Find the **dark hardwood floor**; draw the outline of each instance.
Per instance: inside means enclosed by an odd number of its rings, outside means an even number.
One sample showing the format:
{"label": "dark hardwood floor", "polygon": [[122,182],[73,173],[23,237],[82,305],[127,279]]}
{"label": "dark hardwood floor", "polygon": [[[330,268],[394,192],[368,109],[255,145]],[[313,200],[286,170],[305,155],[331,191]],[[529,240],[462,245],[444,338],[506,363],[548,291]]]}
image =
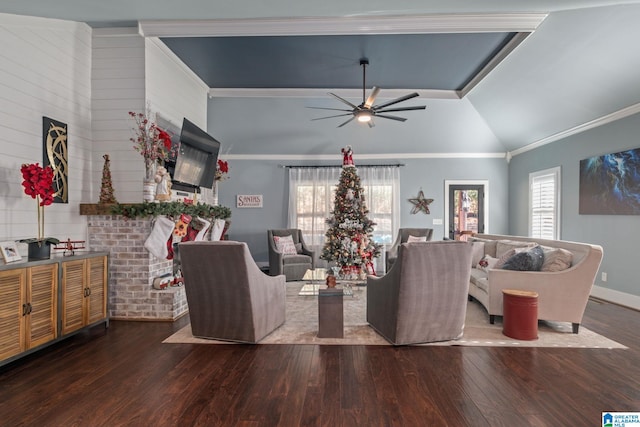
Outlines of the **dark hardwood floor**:
{"label": "dark hardwood floor", "polygon": [[640,313],[611,304],[590,301],[582,325],[628,346],[629,350],[445,347],[326,346],[302,345],[215,345],[161,344],[162,340],[185,324],[186,318],[173,323],[157,323],[113,321],[107,332],[100,326],[15,362],[0,368],[0,426],[215,426],[219,425],[268,426],[326,425],[333,426],[601,426],[601,411],[640,411]]}

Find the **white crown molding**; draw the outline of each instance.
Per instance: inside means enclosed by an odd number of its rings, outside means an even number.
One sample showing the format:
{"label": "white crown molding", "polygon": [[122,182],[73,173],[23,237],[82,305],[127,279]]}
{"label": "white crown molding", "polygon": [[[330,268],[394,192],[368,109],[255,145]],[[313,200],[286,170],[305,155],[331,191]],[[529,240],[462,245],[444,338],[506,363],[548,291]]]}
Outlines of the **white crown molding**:
{"label": "white crown molding", "polygon": [[[344,98],[362,99],[362,89],[332,89],[328,88],[324,89],[312,88],[209,88],[209,98],[325,98],[329,92],[337,93]],[[455,91],[443,90],[387,89],[382,89],[377,97],[378,100],[385,99],[394,99],[405,95],[412,92],[418,92],[420,98],[435,99],[443,99],[460,100],[459,94]]]}
{"label": "white crown molding", "polygon": [[139,21],[139,33],[146,37],[263,36],[373,34],[411,34],[444,33],[495,32],[533,32],[546,17],[546,13],[518,13],[516,14],[453,14],[431,15],[381,16],[337,17],[321,17],[258,19],[187,20],[147,20]]}
{"label": "white crown molding", "polygon": [[532,143],[513,151],[509,152],[510,157],[518,155],[571,136],[624,118],[635,114],[640,113],[640,103],[635,104],[612,113],[593,120],[547,137]]}
{"label": "white crown molding", "polygon": [[[433,158],[437,159],[454,158],[469,158],[473,159],[484,158],[505,158],[506,153],[400,153],[374,154],[358,153],[358,159],[363,160],[387,160],[410,159],[422,159]],[[225,160],[276,161],[329,161],[342,160],[342,155],[336,155],[332,154],[328,155],[299,155],[277,154],[220,154]]]}
{"label": "white crown molding", "polygon": [[107,28],[97,28],[93,29],[92,34],[98,37],[127,37],[136,36],[140,37],[141,35],[136,27],[111,27]]}

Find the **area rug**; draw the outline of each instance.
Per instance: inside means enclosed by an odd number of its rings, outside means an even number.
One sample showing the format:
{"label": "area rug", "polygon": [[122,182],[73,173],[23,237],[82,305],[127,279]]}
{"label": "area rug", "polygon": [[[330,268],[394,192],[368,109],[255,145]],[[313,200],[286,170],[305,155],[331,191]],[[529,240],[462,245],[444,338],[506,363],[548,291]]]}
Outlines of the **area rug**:
{"label": "area rug", "polygon": [[[290,281],[287,285],[286,310],[286,321],[282,326],[263,339],[259,344],[310,344],[333,345],[390,345],[387,341],[375,332],[366,322],[366,286],[353,287],[353,296],[344,297],[344,338],[318,338],[318,305],[317,296],[298,296],[299,292],[304,283]],[[502,334],[502,324],[499,318],[491,325],[486,311],[477,301],[467,303],[467,312],[463,337],[458,340],[420,345],[531,347],[586,348],[624,349],[628,348],[581,326],[578,334],[572,334],[571,323],[539,321],[538,339],[529,341],[515,340]],[[164,343],[215,344],[235,344],[230,342],[197,338],[192,336],[189,324],[163,341]]]}

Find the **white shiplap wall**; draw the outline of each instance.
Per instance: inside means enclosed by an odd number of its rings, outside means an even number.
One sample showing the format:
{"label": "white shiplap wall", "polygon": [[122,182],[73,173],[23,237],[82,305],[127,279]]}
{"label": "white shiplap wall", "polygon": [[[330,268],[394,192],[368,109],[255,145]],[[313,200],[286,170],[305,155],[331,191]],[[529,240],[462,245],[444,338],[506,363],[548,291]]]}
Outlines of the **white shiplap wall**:
{"label": "white shiplap wall", "polygon": [[156,38],[147,38],[146,43],[146,98],[152,109],[177,126],[181,126],[184,116],[202,129],[207,131],[208,86],[197,76],[163,43]]}
{"label": "white shiplap wall", "polygon": [[129,138],[133,136],[133,121],[128,115],[128,111],[143,112],[148,105],[151,111],[159,114],[179,127],[182,123],[182,118],[186,117],[206,129],[208,87],[190,70],[162,43],[156,39],[145,39],[138,34],[136,28],[94,29],[93,42],[93,110],[94,166],[93,177],[94,189],[92,193],[93,203],[98,201],[105,153],[110,155],[112,180],[116,198],[121,203],[140,202],[142,198],[143,159],[134,149]]}
{"label": "white shiplap wall", "polygon": [[46,116],[68,124],[69,203],[52,205],[45,208],[45,235],[62,239],[86,239],[86,221],[79,213],[78,204],[90,195],[91,157],[91,29],[85,24],[66,21],[0,14],[0,116],[0,240],[14,240],[37,236],[36,201],[22,193],[20,167],[23,163],[43,162],[42,117]]}
{"label": "white shiplap wall", "polygon": [[133,145],[129,139],[133,136],[132,128],[134,123],[128,115],[129,111],[141,112],[145,111],[145,39],[138,34],[135,28],[109,28],[107,29],[95,29],[93,33],[92,96],[93,128],[93,158],[94,166],[91,181],[93,186],[90,199],[84,201],[88,203],[97,203],[99,199],[104,160],[102,155],[106,154],[110,155],[112,181],[116,199],[121,203],[142,201],[142,178],[144,171],[144,165],[141,156],[133,149]]}

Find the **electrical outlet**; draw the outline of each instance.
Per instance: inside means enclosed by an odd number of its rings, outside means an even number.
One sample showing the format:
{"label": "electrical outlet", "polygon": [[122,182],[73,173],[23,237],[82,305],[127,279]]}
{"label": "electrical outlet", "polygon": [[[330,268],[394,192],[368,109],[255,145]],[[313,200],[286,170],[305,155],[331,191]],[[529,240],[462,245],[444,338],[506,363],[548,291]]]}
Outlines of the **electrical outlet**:
{"label": "electrical outlet", "polygon": [[443,220],[441,219],[433,219],[433,225],[441,225],[443,224]]}
{"label": "electrical outlet", "polygon": [[602,272],[601,275],[601,280],[602,282],[606,282],[607,280],[607,274],[606,272]]}

